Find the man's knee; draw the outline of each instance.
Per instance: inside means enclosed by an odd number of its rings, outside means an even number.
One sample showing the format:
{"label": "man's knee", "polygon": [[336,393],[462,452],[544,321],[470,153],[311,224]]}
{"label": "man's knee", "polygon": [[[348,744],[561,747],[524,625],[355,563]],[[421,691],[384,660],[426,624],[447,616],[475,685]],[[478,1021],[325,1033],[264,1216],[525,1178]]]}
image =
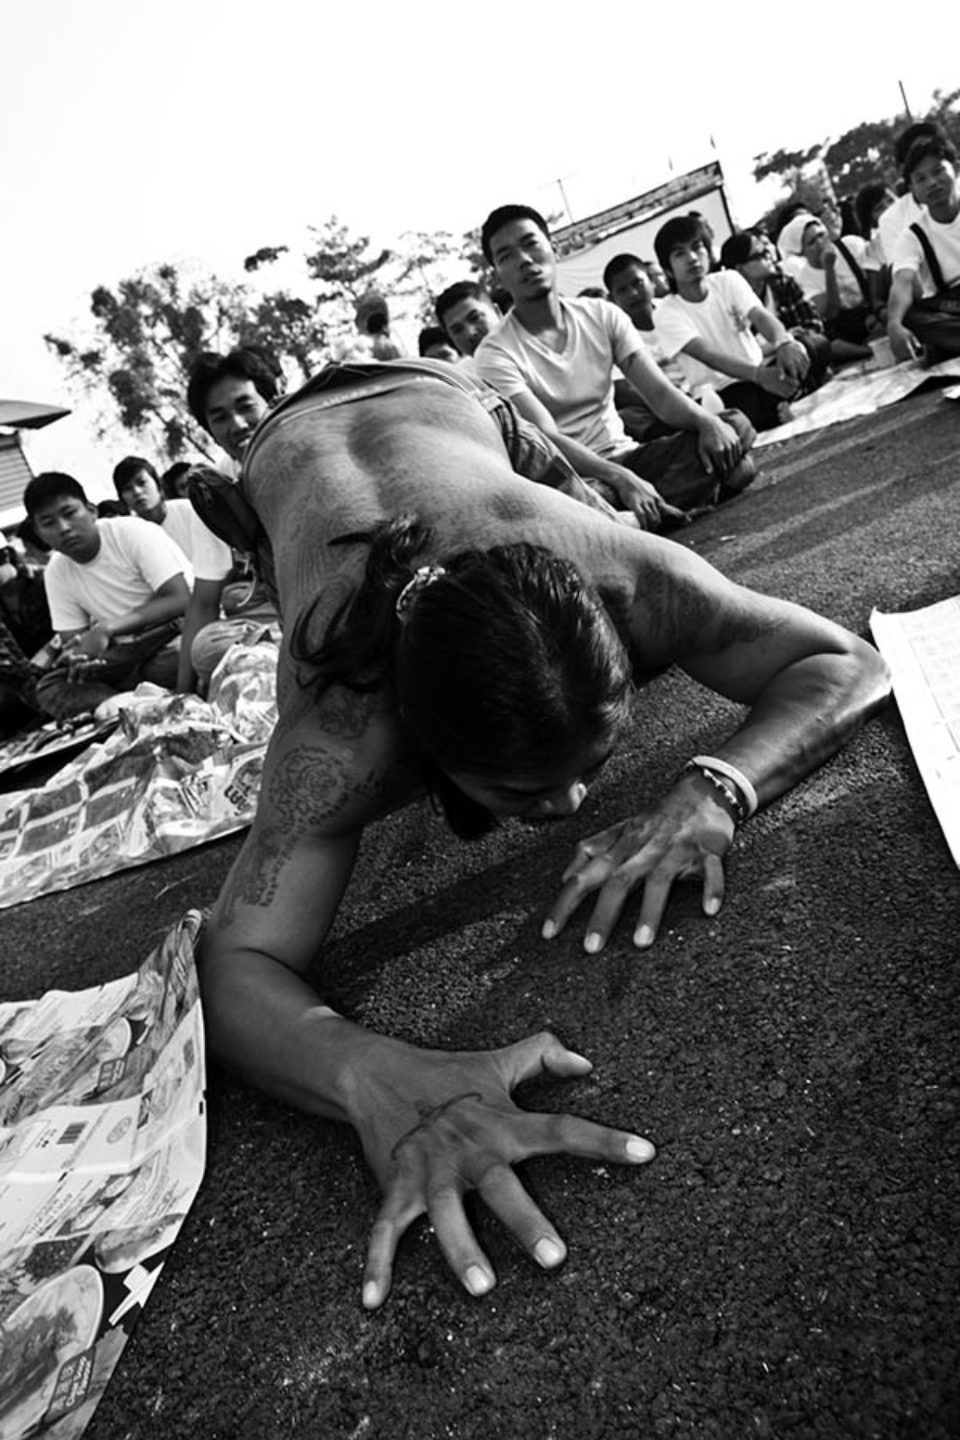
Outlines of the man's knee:
{"label": "man's knee", "polygon": [[206,687],[216,666],[231,646],[244,640],[256,631],[264,629],[264,622],[236,619],[211,622],[200,630],[195,637],[191,649],[191,663],[202,687]]}
{"label": "man's knee", "polygon": [[45,714],[58,721],[69,719],[92,710],[115,692],[110,686],[82,681],[70,681],[62,668],[58,667],[42,676],[37,683],[36,694],[37,707]]}

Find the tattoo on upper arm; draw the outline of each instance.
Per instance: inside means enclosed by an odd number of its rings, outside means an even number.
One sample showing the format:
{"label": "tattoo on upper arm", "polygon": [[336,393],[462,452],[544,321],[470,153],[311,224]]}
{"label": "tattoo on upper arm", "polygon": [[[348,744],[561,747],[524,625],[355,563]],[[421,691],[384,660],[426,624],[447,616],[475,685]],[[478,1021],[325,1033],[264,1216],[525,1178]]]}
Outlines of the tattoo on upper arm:
{"label": "tattoo on upper arm", "polygon": [[[750,644],[779,627],[776,616],[764,617],[759,606],[747,602],[737,588],[726,589],[718,598],[681,569],[666,571],[658,566],[650,566],[638,581],[631,607],[634,616],[642,617],[641,626],[634,623],[629,626],[628,648],[632,661],[641,669],[664,663],[680,662],[707,651],[720,652],[738,644]],[[650,645],[644,643],[644,630],[650,634]]]}
{"label": "tattoo on upper arm", "polygon": [[256,823],[255,842],[246,844],[221,895],[221,915],[225,925],[235,920],[238,906],[269,907],[277,897],[281,874],[301,839],[340,814],[357,797],[375,800],[386,784],[386,775],[375,772],[361,778],[354,772],[352,756],[333,752],[325,745],[298,744],[290,747],[266,776]]}

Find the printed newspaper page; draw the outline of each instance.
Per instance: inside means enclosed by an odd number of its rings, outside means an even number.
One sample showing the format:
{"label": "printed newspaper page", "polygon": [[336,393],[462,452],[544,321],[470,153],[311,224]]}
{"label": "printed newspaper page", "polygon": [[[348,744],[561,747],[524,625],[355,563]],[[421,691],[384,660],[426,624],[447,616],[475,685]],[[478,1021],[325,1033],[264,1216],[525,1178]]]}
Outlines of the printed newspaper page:
{"label": "printed newspaper page", "polygon": [[960,595],[916,611],[896,614],[871,613],[870,622],[875,642],[891,669],[895,694],[914,757],[955,862],[960,867]]}
{"label": "printed newspaper page", "polygon": [[106,740],[92,745],[39,788],[0,797],[0,908],[19,904],[190,848],[249,825],[255,812],[266,748],[276,720],[277,645],[263,642],[232,646],[215,673],[209,703],[193,695],[129,695],[116,729]]}
{"label": "printed newspaper page", "polygon": [[76,1440],[86,1427],[199,1187],[205,1164],[204,1044],[193,951],[201,916],[191,911],[133,976],[83,992],[50,992],[35,1002],[0,1005],[0,1440],[42,1435],[53,1440]]}

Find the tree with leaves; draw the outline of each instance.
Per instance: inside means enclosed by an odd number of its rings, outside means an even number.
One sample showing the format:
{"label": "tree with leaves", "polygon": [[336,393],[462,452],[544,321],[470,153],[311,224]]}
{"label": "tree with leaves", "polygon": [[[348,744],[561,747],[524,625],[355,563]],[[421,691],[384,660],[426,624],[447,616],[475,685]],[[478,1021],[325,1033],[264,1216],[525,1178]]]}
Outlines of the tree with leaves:
{"label": "tree with leaves", "polygon": [[374,248],[367,236],[356,236],[334,215],[321,226],[312,228],[310,246],[302,258],[305,273],[302,295],[258,284],[289,250],[287,245],[264,245],[243,259],[243,269],[259,281],[233,283],[165,262],[108,286],[99,286],[90,297],[93,332],[82,337],[48,334],[45,341],[65,366],[72,387],[98,401],[101,437],[118,425],[138,442],[173,460],[189,451],[211,457],[211,439],[194,423],[185,406],[186,375],[201,350],[226,351],[238,344],[256,344],[273,352],[294,384],[301,382],[326,362],[336,339],[354,330],[357,303],[368,290],[375,287],[389,298],[397,319],[421,321],[431,314],[434,296],[452,280],[474,272],[474,237],[411,231],[390,248]]}
{"label": "tree with leaves", "polygon": [[[922,117],[902,115],[877,121],[861,122],[835,139],[827,139],[806,149],[790,151],[782,149],[754,157],[753,177],[759,181],[777,175],[783,182],[788,195],[765,218],[776,229],[778,216],[786,206],[798,201],[821,213],[825,199],[853,197],[863,185],[873,181],[883,181],[897,188],[900,180],[896,167],[894,147],[897,134],[917,117],[940,124],[956,147],[960,147],[960,88],[947,93],[935,90],[929,111]],[[828,178],[828,185],[817,179],[818,173]]]}
{"label": "tree with leaves", "polygon": [[212,457],[210,438],[191,419],[185,405],[186,374],[203,350],[225,351],[240,343],[256,343],[273,351],[281,361],[288,359],[306,377],[322,357],[326,331],[311,305],[282,291],[261,296],[246,286],[203,275],[187,276],[172,264],[163,263],[120,281],[115,287],[98,286],[90,297],[95,336],[79,340],[49,333],[44,340],[63,363],[75,388],[99,401],[99,434],[104,437],[116,424],[172,461],[188,450]]}

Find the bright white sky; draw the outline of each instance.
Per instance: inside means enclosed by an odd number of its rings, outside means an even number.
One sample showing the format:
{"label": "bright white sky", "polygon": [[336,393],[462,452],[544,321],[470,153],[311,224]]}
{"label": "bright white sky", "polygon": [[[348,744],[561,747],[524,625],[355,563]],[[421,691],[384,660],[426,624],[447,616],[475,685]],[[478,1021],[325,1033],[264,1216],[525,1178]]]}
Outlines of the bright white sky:
{"label": "bright white sky", "polygon": [[[243,256],[263,245],[304,244],[307,227],[335,214],[380,245],[408,230],[467,230],[497,204],[519,200],[556,213],[563,208],[559,179],[576,219],[638,193],[684,170],[720,158],[736,220],[749,224],[770,200],[753,186],[748,162],[760,152],[811,145],[858,123],[899,113],[901,80],[913,111],[924,112],[935,90],[959,84],[960,5],[954,0],[929,0],[914,44],[884,34],[884,6],[842,5],[742,7],[742,31],[731,7],[691,0],[677,10],[614,0],[553,7],[510,0],[468,6],[463,0],[268,0],[168,0],[152,6],[125,0],[9,0],[4,7],[0,123],[0,165],[5,203],[0,238],[0,396],[76,405],[42,334],[75,331],[87,311],[89,292],[161,259],[186,260],[235,276]],[[96,448],[80,414],[25,439],[32,466],[72,470],[94,494],[109,494],[111,465],[130,447],[126,436]]]}

